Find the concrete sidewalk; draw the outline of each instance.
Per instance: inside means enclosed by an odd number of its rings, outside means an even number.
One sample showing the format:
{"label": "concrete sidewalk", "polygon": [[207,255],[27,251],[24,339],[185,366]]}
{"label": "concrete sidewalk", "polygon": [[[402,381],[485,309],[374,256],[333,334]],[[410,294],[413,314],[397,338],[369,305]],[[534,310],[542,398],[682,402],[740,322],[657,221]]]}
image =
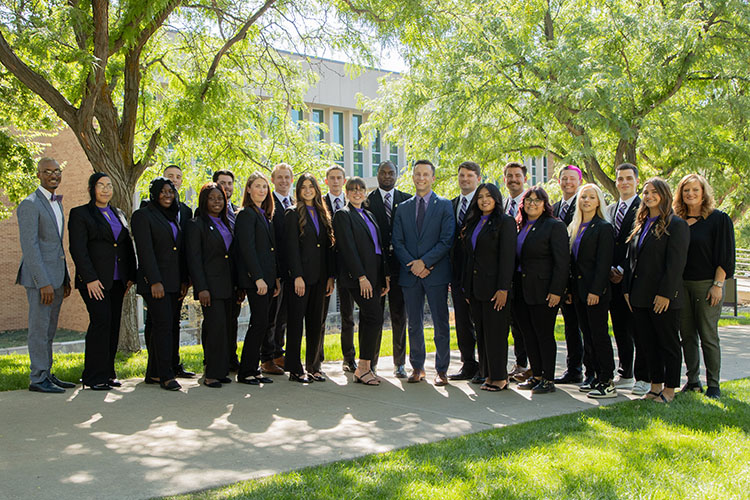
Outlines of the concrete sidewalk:
{"label": "concrete sidewalk", "polygon": [[[24,391],[0,392],[0,499],[146,498],[197,490],[329,462],[442,439],[625,400],[629,393],[601,403],[587,398],[572,385],[558,386],[557,393],[537,396],[516,389],[491,394],[463,381],[438,389],[429,383],[413,384],[391,377],[391,358],[383,358],[379,372],[385,381],[377,388],[352,383],[351,375],[342,373],[339,361],[323,367],[331,380],[306,386],[275,376],[275,383],[260,387],[233,383],[221,389],[205,388],[196,381],[185,381],[182,392],[170,393],[136,380],[127,380],[122,388],[106,393],[74,389],[62,395],[45,395]],[[724,380],[745,377],[750,371],[749,326],[721,328]],[[558,366],[561,374],[565,343],[559,343]],[[451,365],[454,370],[460,365],[456,351]],[[428,366],[428,381],[435,373]]]}

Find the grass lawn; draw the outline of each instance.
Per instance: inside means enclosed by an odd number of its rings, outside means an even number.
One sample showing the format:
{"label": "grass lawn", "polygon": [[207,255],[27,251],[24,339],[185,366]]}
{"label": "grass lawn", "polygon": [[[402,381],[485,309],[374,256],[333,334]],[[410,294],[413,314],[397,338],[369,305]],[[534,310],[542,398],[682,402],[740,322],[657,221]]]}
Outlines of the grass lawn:
{"label": "grass lawn", "polygon": [[[0,349],[20,346],[24,346],[27,344],[28,334],[28,329],[21,329],[19,330],[12,330],[0,331]],[[77,331],[59,328],[56,333],[55,338],[55,342],[62,342],[79,340],[83,340],[85,337],[85,332],[81,332]]]}
{"label": "grass lawn", "polygon": [[333,463],[173,498],[178,499],[327,499],[351,498],[442,499],[491,498],[504,499],[750,499],[750,378],[723,384],[721,401],[713,401],[696,394],[684,394],[668,405],[642,401],[626,402],[573,414],[554,417],[352,460]]}

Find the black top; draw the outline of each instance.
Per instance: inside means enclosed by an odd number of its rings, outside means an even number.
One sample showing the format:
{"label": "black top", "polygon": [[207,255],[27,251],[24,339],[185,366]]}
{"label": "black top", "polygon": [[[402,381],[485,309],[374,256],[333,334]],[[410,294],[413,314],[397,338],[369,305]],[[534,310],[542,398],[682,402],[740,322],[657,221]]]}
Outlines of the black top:
{"label": "black top", "polygon": [[165,216],[154,206],[149,204],[142,208],[135,211],[131,218],[132,233],[136,246],[138,260],[137,281],[137,292],[142,295],[151,295],[151,285],[161,282],[166,293],[180,293],[181,283],[187,283],[188,279],[183,247],[183,233],[178,224],[177,239],[174,238],[172,226]]}
{"label": "black top", "polygon": [[733,278],[735,267],[735,241],[733,223],[727,214],[719,210],[714,210],[706,219],[700,218],[690,226],[690,242],[688,250],[687,261],[683,275],[683,279],[693,281],[714,279],[716,268],[720,266],[726,271],[726,278]]}
{"label": "black top", "polygon": [[463,247],[465,262],[462,267],[464,275],[462,281],[466,296],[482,301],[490,301],[497,290],[506,290],[511,296],[512,288],[512,280],[515,263],[515,253],[517,237],[515,220],[510,216],[503,214],[492,214],[480,231],[476,240],[476,248],[472,247],[471,240],[479,219],[466,229],[463,240],[459,242]]}
{"label": "black top", "polygon": [[555,217],[542,216],[533,225],[529,231],[523,243],[520,258],[516,261],[521,267],[522,286],[524,299],[527,304],[543,304],[547,302],[547,294],[563,295],[566,289],[569,273],[569,252],[568,237],[565,224]]}
{"label": "black top", "polygon": [[[577,259],[572,252],[570,258],[571,266],[571,275],[570,292],[581,300],[585,302],[589,293],[599,296],[600,303],[608,301],[611,295],[610,290],[609,272],[612,264],[612,257],[614,246],[614,230],[612,225],[598,216],[594,216],[581,238]],[[575,234],[570,237],[575,239]]]}
{"label": "black top", "polygon": [[[466,263],[466,257],[464,253],[464,246],[461,239],[461,232],[467,221],[468,217],[465,216],[463,224],[459,224],[457,212],[459,203],[461,196],[459,195],[451,200],[455,224],[454,241],[450,251],[452,281],[452,286],[461,287],[463,278],[465,273],[463,268]],[[469,233],[467,238],[469,241],[469,247],[471,247],[470,238],[471,240],[471,233]],[[467,216],[468,214],[468,207],[471,203],[467,203]]]}
{"label": "black top", "polygon": [[214,299],[231,299],[234,294],[234,281],[236,273],[234,267],[235,240],[227,251],[224,240],[218,229],[212,221],[199,216],[188,222],[185,226],[186,256],[188,268],[192,281],[195,299],[198,299],[198,293],[207,289]]}
{"label": "black top", "polygon": [[302,276],[307,286],[326,280],[330,277],[334,277],[335,271],[333,247],[326,229],[321,220],[322,216],[318,213],[319,223],[319,233],[316,233],[314,225],[305,208],[304,216],[307,220],[304,230],[304,234],[300,234],[299,225],[299,214],[296,208],[291,208],[286,210],[285,219],[285,225],[287,248],[288,277],[292,280]]}
{"label": "black top", "polygon": [[[362,217],[350,203],[334,215],[333,223],[338,254],[342,261],[342,265],[338,268],[338,284],[346,288],[359,288],[359,277],[365,275],[373,287],[385,287],[385,277],[389,275],[388,266],[382,246],[381,232],[371,212],[364,210],[364,214],[375,226],[379,243],[381,247],[381,255],[376,254],[375,245],[368,227]],[[383,271],[378,275],[379,262]]]}
{"label": "black top", "polygon": [[383,238],[382,245],[387,255],[387,259],[392,278],[391,285],[396,284],[400,266],[393,250],[391,242],[393,225],[398,205],[412,197],[412,195],[393,188],[391,204],[392,209],[390,222],[387,217],[384,204],[380,191],[377,187],[369,194],[367,199],[368,203],[367,209],[372,213],[376,220]]}
{"label": "black top", "polygon": [[238,287],[246,289],[257,290],[256,282],[259,278],[264,280],[270,292],[275,288],[275,279],[280,276],[277,264],[277,256],[281,253],[276,250],[276,241],[274,229],[265,216],[261,215],[253,206],[242,209],[237,215],[235,226],[235,237],[237,248]]}
{"label": "black top", "polygon": [[72,209],[69,216],[69,232],[70,252],[76,266],[75,287],[79,289],[85,289],[88,283],[99,280],[107,291],[112,288],[115,263],[117,261],[120,277],[123,282],[136,280],[136,264],[135,253],[127,221],[122,211],[114,207],[110,207],[118,218],[122,226],[119,236],[115,239],[110,225],[93,202],[89,203]]}

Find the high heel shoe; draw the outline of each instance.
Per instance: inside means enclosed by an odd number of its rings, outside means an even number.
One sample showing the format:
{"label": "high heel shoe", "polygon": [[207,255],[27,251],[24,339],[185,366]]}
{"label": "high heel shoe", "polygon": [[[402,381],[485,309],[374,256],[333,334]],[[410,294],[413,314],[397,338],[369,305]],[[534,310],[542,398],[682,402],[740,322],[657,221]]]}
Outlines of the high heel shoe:
{"label": "high heel shoe", "polygon": [[160,384],[160,382],[159,378],[155,377],[146,377],[144,380],[145,384]]}
{"label": "high heel shoe", "polygon": [[181,389],[181,385],[174,379],[172,379],[166,382],[159,382],[160,385],[163,389],[171,391],[177,391]]}
{"label": "high heel shoe", "polygon": [[105,383],[99,383],[101,384],[96,384],[92,385],[82,384],[82,385],[84,389],[88,387],[90,389],[96,391],[107,391],[112,389],[112,388],[109,384]]}
{"label": "high heel shoe", "polygon": [[313,381],[312,377],[311,379],[308,374],[301,374],[303,375],[295,374],[290,372],[289,379],[291,381],[293,381],[301,383],[308,383],[308,384],[313,382]]}
{"label": "high heel shoe", "polygon": [[354,383],[361,383],[364,385],[372,386],[376,386],[380,385],[380,382],[372,371],[373,370],[369,370],[361,376],[354,375]]}
{"label": "high heel shoe", "polygon": [[122,384],[118,379],[114,378],[115,379],[109,379],[107,383],[109,386],[114,387],[121,387],[122,385]]}

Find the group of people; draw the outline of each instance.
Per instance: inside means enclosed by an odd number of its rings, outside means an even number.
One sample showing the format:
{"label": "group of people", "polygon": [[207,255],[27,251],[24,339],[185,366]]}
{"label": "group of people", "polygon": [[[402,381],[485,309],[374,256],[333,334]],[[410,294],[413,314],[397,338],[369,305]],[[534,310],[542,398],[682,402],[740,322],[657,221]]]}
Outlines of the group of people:
{"label": "group of people", "polygon": [[[377,373],[386,298],[391,319],[395,376],[416,384],[425,379],[424,303],[427,299],[434,328],[436,387],[454,380],[470,380],[486,391],[503,391],[513,381],[538,395],[555,391],[555,383],[575,383],[592,398],[611,398],[624,388],[657,402],[670,402],[680,382],[683,352],[689,378],[682,390],[704,391],[700,377],[700,349],[704,357],[708,396],[719,397],[720,355],[718,328],[725,280],[734,274],[734,233],[730,217],[715,208],[712,188],[700,174],[689,174],[680,181],[673,196],[669,185],[659,177],[646,180],[638,197],[638,168],[626,162],[615,169],[619,200],[607,207],[602,189],[592,183],[582,185],[582,170],[570,164],[559,171],[562,199],[553,205],[542,186],[527,187],[526,166],[513,161],[504,166],[505,198],[495,184],[483,181],[479,164],[464,161],[457,168],[460,195],[451,201],[434,193],[435,166],[426,159],[413,165],[414,196],[395,189],[399,170],[386,160],[377,169],[378,187],[368,194],[364,179],[346,176],[337,164],[325,170],[326,195],[314,175],[303,173],[295,181],[291,165],[276,164],[269,178],[254,171],[245,182],[240,208],[231,203],[236,181],[233,172],[220,169],[200,190],[195,213],[179,199],[183,171],[173,164],[149,184],[149,196],[129,221],[123,212],[110,204],[114,188],[108,175],[95,172],[88,181],[90,203],[71,209],[68,226],[71,255],[75,264],[75,282],[90,315],[82,384],[97,391],[119,386],[114,365],[124,295],[133,283],[146,302],[147,382],[178,391],[178,378],[195,376],[179,360],[179,324],[182,301],[190,287],[203,312],[201,331],[205,369],[203,384],[214,389],[231,382],[230,372],[237,371],[236,382],[254,385],[272,383],[271,375],[289,374],[289,380],[303,383],[324,382],[324,333],[330,297],[335,288],[340,302],[343,367],[359,384],[379,386]],[[64,219],[60,197],[54,194],[63,174],[55,160],[46,157],[38,163],[39,188],[18,206],[23,257],[17,281],[26,287],[29,304],[30,391],[59,392],[75,386],[51,374],[53,338],[62,299],[71,292],[62,243]],[[564,315],[567,371],[556,379],[555,324],[559,308]],[[450,348],[449,290],[452,298],[462,368],[449,376]],[[241,356],[237,356],[237,317],[246,298],[251,312]],[[359,358],[355,357],[353,304],[359,307]],[[513,334],[515,363],[508,368],[508,334]],[[609,333],[610,317],[618,354],[617,366]],[[411,373],[406,373],[407,324]],[[303,331],[306,343],[304,365],[300,355]]]}

